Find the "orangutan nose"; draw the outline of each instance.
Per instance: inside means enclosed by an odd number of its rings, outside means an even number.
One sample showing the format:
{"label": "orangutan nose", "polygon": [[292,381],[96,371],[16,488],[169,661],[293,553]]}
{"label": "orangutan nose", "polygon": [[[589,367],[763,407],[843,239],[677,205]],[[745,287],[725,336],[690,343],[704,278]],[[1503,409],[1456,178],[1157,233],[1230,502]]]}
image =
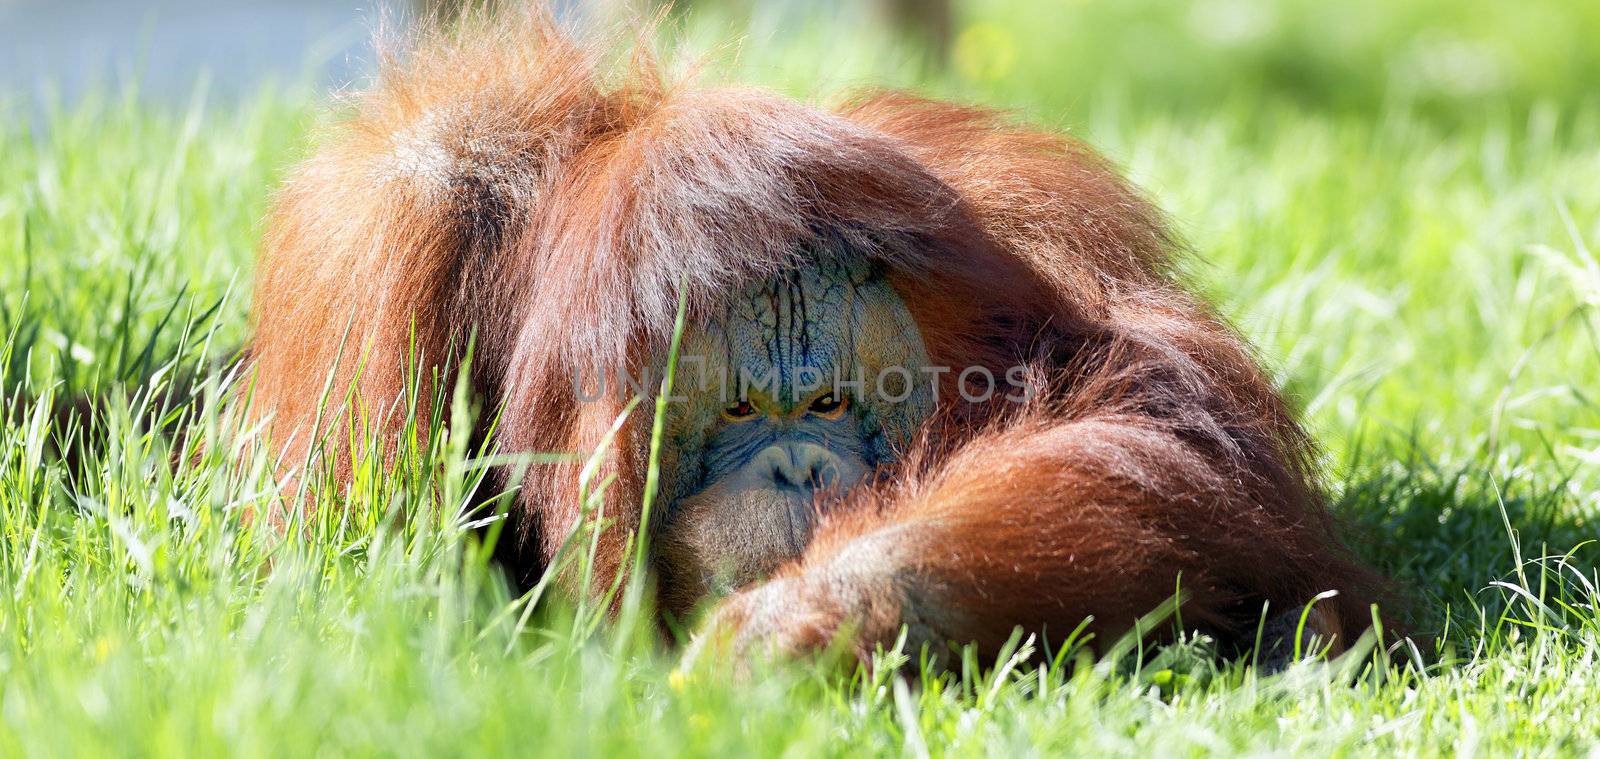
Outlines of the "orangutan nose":
{"label": "orangutan nose", "polygon": [[810,442],[772,444],[758,456],[762,470],[770,472],[773,483],[781,490],[798,491],[807,494],[852,485],[860,476],[854,471],[859,467],[850,467],[826,447]]}

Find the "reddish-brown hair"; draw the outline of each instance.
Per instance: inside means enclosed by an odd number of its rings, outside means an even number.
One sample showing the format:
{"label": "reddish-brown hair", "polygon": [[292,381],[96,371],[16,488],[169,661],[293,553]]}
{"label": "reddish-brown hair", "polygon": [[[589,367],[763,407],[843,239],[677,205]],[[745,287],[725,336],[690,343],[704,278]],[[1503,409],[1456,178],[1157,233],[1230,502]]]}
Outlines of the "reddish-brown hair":
{"label": "reddish-brown hair", "polygon": [[[507,451],[586,452],[597,447],[627,398],[577,403],[573,374],[638,368],[668,342],[682,289],[693,319],[736,284],[793,266],[816,237],[836,237],[887,269],[921,328],[933,363],[944,366],[1029,367],[1047,391],[1029,406],[949,404],[899,478],[863,493],[824,526],[797,572],[875,524],[924,521],[949,527],[923,570],[955,598],[986,608],[994,630],[968,626],[974,637],[1003,637],[1013,626],[1095,616],[1121,625],[1171,595],[1177,575],[1193,595],[1184,616],[1226,630],[1251,620],[1264,599],[1283,609],[1338,587],[1340,616],[1356,630],[1366,618],[1368,576],[1343,558],[1310,474],[1310,443],[1239,338],[1168,276],[1171,240],[1157,213],[1099,157],[1060,135],[1028,130],[1002,114],[889,92],[868,93],[827,111],[754,89],[700,87],[664,76],[646,55],[615,67],[531,14],[459,33],[423,32],[403,58],[394,59],[282,191],[259,262],[253,351],[257,412],[269,416],[280,454],[302,454],[329,371],[337,387],[356,381],[356,410],[391,425],[408,364],[450,370],[474,336],[473,388],[502,413],[497,442]],[[576,522],[576,463],[530,469],[520,493],[522,569],[536,573]],[[649,414],[637,413],[606,461],[618,478],[608,495],[604,568],[617,569],[626,533],[638,527]],[[1021,570],[1037,585],[987,580]]]}

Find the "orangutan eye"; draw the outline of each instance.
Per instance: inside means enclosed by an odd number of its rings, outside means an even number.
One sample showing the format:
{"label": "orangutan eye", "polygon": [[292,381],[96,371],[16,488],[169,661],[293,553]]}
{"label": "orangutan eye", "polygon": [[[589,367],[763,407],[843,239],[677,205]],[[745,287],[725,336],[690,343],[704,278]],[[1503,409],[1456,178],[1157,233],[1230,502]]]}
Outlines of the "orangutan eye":
{"label": "orangutan eye", "polygon": [[725,419],[736,422],[747,421],[755,418],[758,414],[756,407],[747,400],[742,400],[727,407],[722,410],[722,415]]}
{"label": "orangutan eye", "polygon": [[846,397],[831,392],[815,399],[808,408],[808,412],[827,419],[837,419],[841,417],[847,405]]}

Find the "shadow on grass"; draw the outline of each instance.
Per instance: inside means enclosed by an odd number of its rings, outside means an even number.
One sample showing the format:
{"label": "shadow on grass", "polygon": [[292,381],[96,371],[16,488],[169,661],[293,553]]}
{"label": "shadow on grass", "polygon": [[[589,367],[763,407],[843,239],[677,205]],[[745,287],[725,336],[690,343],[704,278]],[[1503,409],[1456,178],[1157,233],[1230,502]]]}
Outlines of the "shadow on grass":
{"label": "shadow on grass", "polygon": [[1474,646],[1480,637],[1498,638],[1492,630],[1507,624],[1526,624],[1528,603],[1539,607],[1541,616],[1563,616],[1563,611],[1593,603],[1590,587],[1600,570],[1600,518],[1569,477],[1550,473],[1555,467],[1535,464],[1491,467],[1481,460],[1444,466],[1412,446],[1403,444],[1388,447],[1403,454],[1384,463],[1355,464],[1332,504],[1347,526],[1346,539],[1356,554],[1394,581],[1405,602],[1396,617],[1418,637]]}

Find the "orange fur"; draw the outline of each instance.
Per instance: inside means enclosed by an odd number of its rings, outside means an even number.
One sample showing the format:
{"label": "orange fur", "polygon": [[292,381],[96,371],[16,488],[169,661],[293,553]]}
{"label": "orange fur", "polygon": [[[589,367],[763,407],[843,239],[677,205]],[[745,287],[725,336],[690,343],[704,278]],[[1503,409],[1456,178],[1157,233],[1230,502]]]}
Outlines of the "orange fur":
{"label": "orange fur", "polygon": [[[618,74],[537,14],[455,35],[426,31],[294,175],[280,197],[262,253],[255,304],[257,402],[284,456],[303,454],[325,378],[356,384],[357,409],[391,427],[408,360],[450,376],[468,335],[476,335],[473,388],[504,414],[497,443],[511,451],[592,450],[627,399],[577,404],[572,374],[637,368],[669,340],[681,286],[695,317],[738,283],[794,265],[807,239],[835,234],[885,267],[922,329],[936,365],[1029,366],[1048,391],[1021,411],[1006,403],[949,404],[894,481],[860,494],[826,521],[809,552],[763,592],[807,585],[809,619],[868,618],[868,643],[907,621],[933,635],[996,645],[1017,624],[1065,633],[1090,614],[1105,631],[1120,629],[1171,594],[1179,578],[1192,593],[1184,618],[1226,633],[1253,622],[1263,600],[1282,610],[1336,587],[1339,618],[1364,621],[1372,578],[1343,557],[1310,474],[1310,444],[1239,338],[1168,277],[1169,235],[1158,214],[1099,157],[1061,136],[1029,130],[996,113],[890,93],[867,94],[830,113],[757,90],[704,88],[669,80],[643,55]],[[577,519],[575,463],[532,468],[519,495],[518,569],[536,576]],[[619,568],[626,534],[638,526],[648,414],[638,413],[607,457],[607,471],[620,476],[608,495],[601,577]],[[884,577],[838,565],[876,540],[892,543],[896,563]],[[846,586],[872,599],[870,614],[822,597]]]}

